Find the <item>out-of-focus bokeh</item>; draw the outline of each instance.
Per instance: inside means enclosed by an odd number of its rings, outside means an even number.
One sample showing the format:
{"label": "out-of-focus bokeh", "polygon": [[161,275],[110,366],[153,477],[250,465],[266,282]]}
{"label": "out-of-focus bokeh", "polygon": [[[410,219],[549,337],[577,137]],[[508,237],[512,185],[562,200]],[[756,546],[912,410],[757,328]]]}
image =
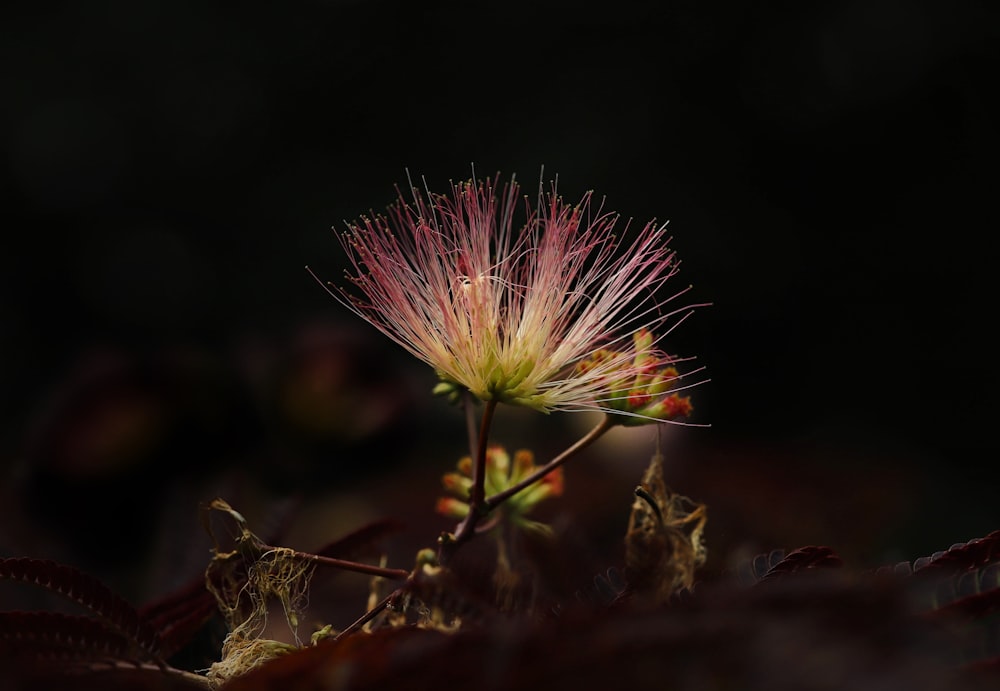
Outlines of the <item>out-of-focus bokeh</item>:
{"label": "out-of-focus bokeh", "polygon": [[[472,174],[515,173],[530,191],[543,168],[570,200],[591,189],[628,218],[669,220],[692,301],[712,301],[672,334],[672,351],[697,357],[712,381],[692,391],[699,427],[663,430],[668,483],[709,507],[709,563],[717,570],[754,551],[827,543],[860,567],[912,559],[1000,528],[997,494],[996,233],[1000,115],[995,84],[1000,13],[987,3],[876,0],[763,8],[752,3],[428,3],[361,1],[242,4],[99,1],[7,10],[0,31],[3,244],[0,267],[0,554],[54,558],[87,568],[139,603],[199,574],[209,555],[198,504],[222,495],[265,535],[272,530],[292,546],[311,550],[376,518],[392,516],[408,525],[395,547],[399,567],[450,524],[432,513],[440,479],[467,450],[462,415],[430,394],[434,375],[329,297],[304,268],[340,281],[345,261],[331,227],[387,205],[409,174],[436,190]],[[605,438],[567,468],[566,496],[546,506],[548,519],[572,523],[598,569],[618,561],[632,493],[656,435],[644,427]],[[510,448],[532,447],[540,459],[570,444],[592,421],[586,417],[501,410],[496,437]]]}

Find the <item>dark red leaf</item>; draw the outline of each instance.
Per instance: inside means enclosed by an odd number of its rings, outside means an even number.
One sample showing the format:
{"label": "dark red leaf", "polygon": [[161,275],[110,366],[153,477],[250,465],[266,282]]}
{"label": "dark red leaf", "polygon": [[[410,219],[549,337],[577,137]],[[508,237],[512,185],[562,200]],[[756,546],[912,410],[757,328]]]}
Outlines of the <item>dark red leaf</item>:
{"label": "dark red leaf", "polygon": [[979,618],[1000,610],[1000,589],[993,590],[964,597],[932,610],[932,615],[937,616],[948,617],[959,615],[965,618]]}
{"label": "dark red leaf", "polygon": [[776,565],[785,557],[785,551],[779,548],[766,553],[757,554],[751,559],[746,559],[740,562],[734,571],[727,571],[726,575],[734,578],[740,585],[750,586],[758,582]]}
{"label": "dark red leaf", "polygon": [[788,553],[765,573],[761,581],[771,580],[791,573],[820,568],[838,567],[842,565],[842,560],[831,547],[823,546],[805,546]]}
{"label": "dark red leaf", "polygon": [[89,616],[69,615],[52,612],[16,612],[0,612],[0,657],[23,664],[31,664],[43,660],[82,660],[107,659],[137,662],[134,644],[116,631],[111,629],[102,621]]}
{"label": "dark red leaf", "polygon": [[832,570],[828,579],[779,579],[767,588],[743,588],[731,583],[705,589],[674,607],[649,607],[647,603],[604,610],[584,608],[550,620],[510,617],[450,634],[410,627],[359,634],[277,658],[224,685],[225,691],[261,691],[273,689],[339,689],[355,691],[490,688],[547,691],[554,689],[622,689],[669,688],[681,691],[710,688],[788,690],[849,688],[853,691],[875,691],[887,689],[974,691],[997,687],[968,683],[953,663],[954,641],[949,632],[913,616],[902,593],[891,584],[860,581]]}
{"label": "dark red leaf", "polygon": [[141,619],[158,635],[160,642],[160,654],[166,659],[171,657],[189,643],[193,638],[218,610],[215,598],[206,588],[204,577],[199,576],[173,592],[154,601],[145,604],[138,611]]}
{"label": "dark red leaf", "polygon": [[33,584],[66,597],[91,610],[144,653],[148,658],[155,659],[159,658],[159,639],[156,633],[140,619],[138,612],[128,603],[95,578],[73,567],[48,560],[15,557],[0,560],[0,578]]}
{"label": "dark red leaf", "polygon": [[955,544],[947,550],[936,553],[928,558],[918,559],[914,564],[914,574],[922,576],[932,575],[936,576],[946,572],[956,573],[967,570],[980,568],[1000,560],[1000,530],[996,530],[984,537],[975,539],[968,542]]}

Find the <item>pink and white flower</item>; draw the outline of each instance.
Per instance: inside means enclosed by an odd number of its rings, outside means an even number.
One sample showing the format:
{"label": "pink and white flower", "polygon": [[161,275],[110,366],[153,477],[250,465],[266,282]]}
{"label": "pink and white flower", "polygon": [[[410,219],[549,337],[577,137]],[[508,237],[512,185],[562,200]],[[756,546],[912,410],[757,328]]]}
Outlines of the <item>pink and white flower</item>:
{"label": "pink and white flower", "polygon": [[[677,273],[678,263],[663,225],[650,221],[629,241],[629,223],[616,232],[620,216],[604,211],[588,191],[577,204],[568,204],[558,195],[554,182],[547,193],[540,188],[536,204],[523,200],[524,221],[516,222],[520,198],[519,187],[513,179],[501,187],[499,175],[492,180],[452,183],[449,195],[412,189],[412,202],[401,195],[386,215],[360,218],[340,238],[354,268],[347,277],[357,290],[334,288],[333,296],[419,359],[433,367],[443,382],[464,387],[480,399],[526,406],[545,412],[560,410],[599,410],[622,415],[623,406],[614,402],[635,392],[633,383],[647,377],[651,367],[648,356],[638,353],[634,331],[669,333],[697,304],[669,310],[668,305],[690,287],[663,295],[664,284]],[[609,390],[610,381],[629,381],[629,392]],[[677,360],[660,354],[655,365],[666,367]],[[646,354],[654,352],[648,336],[640,346]]]}

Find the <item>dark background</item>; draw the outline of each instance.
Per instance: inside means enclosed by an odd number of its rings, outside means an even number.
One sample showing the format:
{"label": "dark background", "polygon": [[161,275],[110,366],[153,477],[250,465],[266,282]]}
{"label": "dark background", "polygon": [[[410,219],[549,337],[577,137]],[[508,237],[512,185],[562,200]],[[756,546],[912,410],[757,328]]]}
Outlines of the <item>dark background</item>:
{"label": "dark background", "polygon": [[[628,218],[669,220],[694,300],[712,301],[676,332],[673,349],[706,365],[712,381],[693,392],[700,428],[667,429],[668,479],[677,490],[710,504],[709,545],[717,567],[759,549],[828,543],[862,567],[915,558],[1000,528],[997,505],[996,188],[1000,133],[995,83],[1000,17],[990,3],[858,1],[814,5],[700,2],[647,4],[362,2],[242,3],[92,1],[7,16],[0,24],[4,241],[0,259],[0,449],[4,494],[0,552],[61,559],[93,570],[138,600],[202,569],[207,555],[197,504],[221,493],[265,529],[289,496],[303,500],[286,540],[307,549],[382,515],[408,521],[414,545],[425,544],[447,525],[430,514],[439,478],[465,450],[461,416],[428,394],[433,375],[329,298],[302,267],[338,280],[345,264],[331,227],[388,204],[408,171],[438,189],[472,174],[514,173],[531,189],[543,167],[570,200],[591,189]],[[597,446],[568,471],[565,504],[593,541],[621,537],[633,487],[654,440],[649,429]],[[573,440],[578,420],[511,413],[501,442],[552,454]]]}

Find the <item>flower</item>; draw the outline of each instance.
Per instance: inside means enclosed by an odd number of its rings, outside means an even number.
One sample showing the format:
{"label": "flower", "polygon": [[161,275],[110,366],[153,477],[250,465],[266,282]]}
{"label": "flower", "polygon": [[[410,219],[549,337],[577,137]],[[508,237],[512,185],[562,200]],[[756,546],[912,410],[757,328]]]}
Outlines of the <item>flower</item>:
{"label": "flower", "polygon": [[[411,203],[400,194],[386,215],[374,215],[350,224],[340,239],[354,269],[347,274],[356,291],[337,286],[331,294],[406,350],[435,369],[445,390],[463,387],[480,399],[530,407],[545,412],[557,410],[597,410],[617,412],[607,388],[608,373],[624,378],[640,376],[644,369],[630,333],[640,328],[651,332],[694,306],[668,311],[666,305],[690,287],[663,298],[659,290],[679,269],[664,228],[651,220],[627,243],[628,223],[616,234],[619,215],[603,211],[603,204],[593,204],[590,191],[572,206],[558,196],[554,182],[546,194],[540,187],[536,205],[524,198],[525,221],[515,226],[520,188],[513,179],[501,187],[499,175],[490,181],[452,183],[449,195],[413,189]],[[596,364],[593,357],[598,350],[610,356]],[[578,367],[581,362],[594,363],[589,369]]]}
{"label": "flower", "polygon": [[605,385],[608,392],[607,403],[617,416],[619,423],[625,426],[635,426],[654,421],[667,421],[689,416],[693,409],[690,398],[681,396],[672,389],[680,376],[674,365],[674,358],[653,349],[654,337],[648,330],[641,329],[633,335],[635,354],[630,366],[624,368],[624,374],[602,367],[606,362],[620,361],[618,354],[604,349],[596,351],[575,366],[580,374],[586,374],[596,369],[604,369]]}
{"label": "flower", "polygon": [[[514,455],[513,462],[505,448],[498,445],[492,445],[487,448],[486,459],[485,490],[488,497],[514,486],[539,469],[530,450],[518,450]],[[546,530],[542,524],[527,519],[526,515],[540,502],[547,498],[561,496],[564,487],[563,470],[560,466],[534,483],[514,494],[503,505],[503,511],[513,524],[527,529]],[[472,458],[466,455],[457,464],[457,472],[450,472],[442,476],[442,484],[445,490],[453,496],[440,498],[436,505],[436,512],[447,517],[461,519],[468,515],[470,494],[472,483]]]}

